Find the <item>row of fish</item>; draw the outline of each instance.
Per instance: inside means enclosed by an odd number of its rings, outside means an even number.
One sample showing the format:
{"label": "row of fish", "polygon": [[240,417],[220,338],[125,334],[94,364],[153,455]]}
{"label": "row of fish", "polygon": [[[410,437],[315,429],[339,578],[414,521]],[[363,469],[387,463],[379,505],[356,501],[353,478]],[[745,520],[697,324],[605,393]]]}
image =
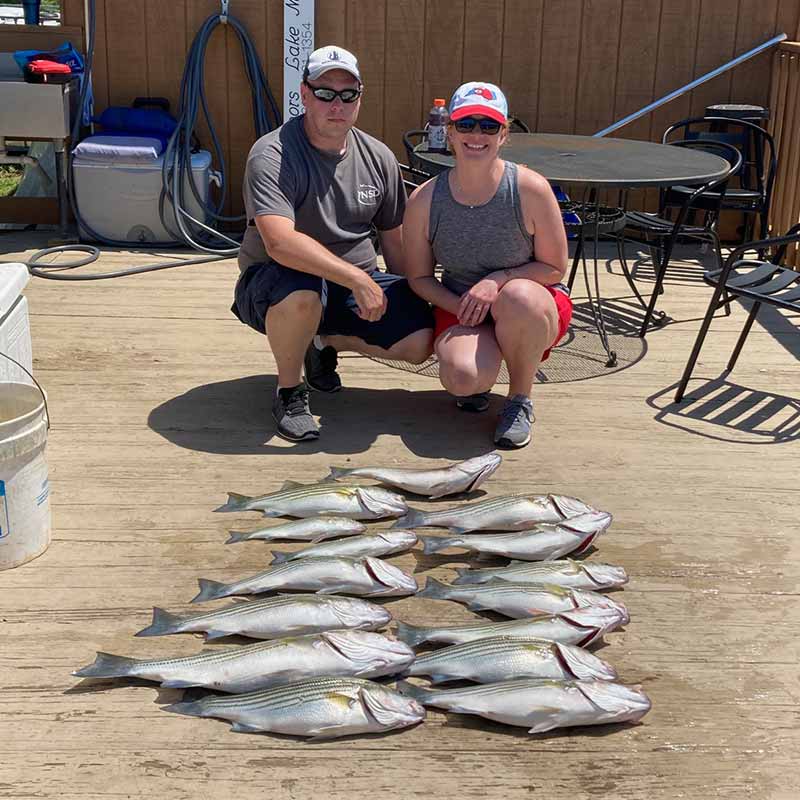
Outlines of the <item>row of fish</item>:
{"label": "row of fish", "polygon": [[[228,584],[200,578],[200,591],[192,602],[287,591],[316,593],[257,597],[198,614],[177,615],[155,607],[152,621],[137,637],[202,631],[209,640],[237,633],[264,641],[232,648],[214,648],[189,656],[142,660],[98,652],[95,662],[72,673],[81,678],[134,677],[157,681],[169,688],[203,687],[232,694],[169,705],[168,712],[228,719],[236,731],[267,731],[324,738],[395,729],[423,721],[427,704],[541,731],[560,726],[640,719],[650,706],[640,689],[616,683],[614,667],[581,648],[630,620],[625,606],[597,591],[623,585],[628,577],[619,566],[566,560],[529,563],[585,551],[610,524],[611,516],[571,497],[522,495],[494,498],[430,513],[408,508],[403,497],[381,487],[332,481],[369,477],[391,487],[432,497],[473,490],[497,470],[501,456],[492,454],[439,470],[359,469],[331,468],[330,480],[307,486],[288,481],[279,491],[255,498],[231,493],[226,504],[216,511],[261,511],[266,517],[293,516],[297,520],[251,532],[231,531],[228,544],[251,540],[308,542],[310,546],[295,552],[274,551],[271,568]],[[414,595],[460,602],[475,610],[492,610],[511,618],[508,622],[478,622],[439,628],[397,623],[397,640],[375,632],[392,620],[391,612],[362,598]],[[451,547],[516,559],[506,567],[461,570],[452,585],[429,578],[422,592],[413,577],[379,558],[411,549],[420,539],[427,554]],[[401,680],[395,690],[367,679],[427,676],[433,684],[461,679],[482,685],[465,689],[427,690]],[[395,528],[370,535],[360,520],[396,518]],[[405,527],[449,527],[448,537],[419,536]],[[424,642],[447,643],[448,647],[421,656],[413,650]],[[467,534],[487,530],[508,533]]]}

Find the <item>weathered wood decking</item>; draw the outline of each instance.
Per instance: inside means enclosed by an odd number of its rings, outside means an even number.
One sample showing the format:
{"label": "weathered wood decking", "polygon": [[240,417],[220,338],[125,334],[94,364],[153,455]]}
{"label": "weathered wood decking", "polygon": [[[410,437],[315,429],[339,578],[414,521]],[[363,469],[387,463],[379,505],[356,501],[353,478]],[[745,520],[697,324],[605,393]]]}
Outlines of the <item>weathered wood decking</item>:
{"label": "weathered wood decking", "polygon": [[[131,638],[149,619],[153,604],[180,611],[194,594],[197,576],[228,579],[263,569],[269,547],[258,542],[223,546],[228,528],[256,528],[256,515],[212,515],[228,488],[251,494],[271,489],[288,477],[308,481],[324,476],[330,463],[411,465],[469,456],[487,449],[494,418],[457,414],[435,380],[394,371],[357,356],[341,359],[344,393],[312,398],[325,432],[318,445],[293,446],[274,437],[268,408],[274,387],[273,363],[262,339],[239,324],[227,310],[237,271],[230,262],[105,282],[65,284],[34,279],[29,286],[36,374],[48,391],[52,420],[48,452],[52,488],[53,544],[40,559],[0,575],[0,798],[335,798],[477,797],[508,798],[796,798],[800,637],[798,514],[800,403],[797,321],[768,316],[754,329],[735,373],[718,381],[745,314],[717,320],[692,385],[709,391],[702,400],[676,411],[668,404],[707,301],[708,291],[698,280],[671,280],[662,304],[679,322],[648,336],[648,352],[634,367],[592,380],[536,386],[536,441],[522,452],[511,453],[485,488],[494,495],[514,491],[571,493],[614,513],[615,521],[592,558],[622,563],[632,577],[623,594],[633,621],[600,651],[628,682],[643,684],[655,704],[641,725],[576,730],[538,737],[473,718],[431,711],[425,725],[392,735],[313,745],[277,737],[232,734],[225,722],[166,715],[157,705],[180,694],[143,685],[91,685],[70,677],[71,670],[92,660],[96,649],[135,656],[193,653],[201,643],[191,637]],[[410,598],[390,603],[394,615],[412,622],[467,620],[472,615],[458,604]],[[401,567],[450,578],[454,563],[415,553],[391,559]],[[40,236],[0,238],[6,252],[43,246]],[[627,294],[618,275],[601,275],[607,297]],[[114,255],[105,264],[144,263],[150,257]]]}

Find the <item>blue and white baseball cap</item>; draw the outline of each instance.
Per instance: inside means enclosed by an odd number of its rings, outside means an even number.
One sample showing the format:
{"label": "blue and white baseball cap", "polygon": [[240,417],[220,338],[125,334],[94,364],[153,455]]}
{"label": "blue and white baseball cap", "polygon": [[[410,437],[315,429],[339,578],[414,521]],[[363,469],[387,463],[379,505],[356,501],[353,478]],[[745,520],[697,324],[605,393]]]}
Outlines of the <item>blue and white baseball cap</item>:
{"label": "blue and white baseball cap", "polygon": [[475,114],[481,115],[502,123],[506,123],[508,119],[508,104],[502,91],[494,84],[482,82],[469,82],[462,85],[456,90],[451,99],[449,109],[450,119],[454,121]]}
{"label": "blue and white baseball cap", "polygon": [[350,52],[338,46],[324,46],[313,51],[309,56],[304,72],[304,80],[315,80],[322,76],[325,72],[337,69],[345,70],[351,74],[362,84],[362,80],[356,57]]}

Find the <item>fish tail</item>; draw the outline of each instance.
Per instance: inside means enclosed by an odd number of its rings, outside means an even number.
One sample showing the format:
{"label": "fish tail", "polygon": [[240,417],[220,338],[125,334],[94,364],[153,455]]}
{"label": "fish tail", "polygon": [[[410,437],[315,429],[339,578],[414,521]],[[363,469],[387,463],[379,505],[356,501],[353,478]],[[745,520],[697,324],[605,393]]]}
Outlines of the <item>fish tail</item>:
{"label": "fish tail", "polygon": [[426,515],[424,511],[416,509],[410,508],[409,509],[407,514],[396,521],[392,527],[395,528],[412,529],[416,527],[424,527],[426,523]]}
{"label": "fish tail", "polygon": [[229,537],[225,544],[237,543],[238,542],[245,541],[249,538],[250,534],[249,532],[235,531],[231,530],[229,533]]}
{"label": "fish tail", "polygon": [[227,596],[228,585],[221,582],[201,578],[197,580],[201,591],[189,602],[196,603],[216,599]]}
{"label": "fish tail", "polygon": [[458,577],[453,581],[453,585],[473,584],[481,582],[479,574],[482,570],[476,570],[466,567],[468,568],[456,568],[456,572],[458,573]]}
{"label": "fish tail", "polygon": [[432,577],[428,577],[424,589],[418,592],[416,596],[444,600],[450,598],[450,586]]}
{"label": "fish tail", "polygon": [[202,702],[198,701],[190,701],[188,702],[179,702],[163,707],[164,711],[190,716],[204,716],[204,706]]}
{"label": "fish tail", "polygon": [[104,652],[97,652],[95,661],[91,664],[81,668],[72,673],[75,677],[86,678],[98,677],[102,678],[125,677],[132,675],[135,667],[139,662],[137,659],[109,654]]}
{"label": "fish tail", "polygon": [[452,537],[425,536],[423,535],[418,537],[424,544],[423,554],[431,554],[436,553],[458,542],[458,538]]}
{"label": "fish tail", "polygon": [[228,495],[228,501],[223,505],[213,510],[216,512],[234,512],[246,510],[249,503],[253,498],[250,496],[229,492]]}
{"label": "fish tail", "polygon": [[398,621],[396,632],[398,639],[413,648],[428,640],[428,629],[423,627],[410,624]]}
{"label": "fish tail", "polygon": [[270,566],[283,563],[289,560],[292,554],[291,552],[279,551],[274,550],[270,552],[273,556],[273,560],[270,562]]}
{"label": "fish tail", "polygon": [[153,616],[151,625],[136,633],[135,636],[156,636],[166,634],[179,632],[180,628],[180,624],[184,619],[180,616],[169,612],[158,607],[153,607]]}
{"label": "fish tail", "polygon": [[352,473],[352,469],[332,466],[328,468],[330,469],[330,473],[325,480],[330,481],[334,481],[343,478],[348,477]]}
{"label": "fish tail", "polygon": [[433,693],[433,692],[404,680],[399,680],[396,684],[397,691],[404,696],[414,699],[423,704],[430,701],[430,697]]}

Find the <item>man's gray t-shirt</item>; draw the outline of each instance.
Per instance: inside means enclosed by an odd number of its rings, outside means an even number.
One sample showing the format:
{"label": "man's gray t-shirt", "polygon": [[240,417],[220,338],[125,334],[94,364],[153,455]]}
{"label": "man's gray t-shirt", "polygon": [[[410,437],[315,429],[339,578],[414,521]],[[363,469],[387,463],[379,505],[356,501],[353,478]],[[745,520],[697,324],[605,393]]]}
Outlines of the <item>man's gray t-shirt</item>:
{"label": "man's gray t-shirt", "polygon": [[249,152],[244,179],[244,201],[248,224],[238,257],[240,270],[269,259],[262,239],[253,222],[255,216],[276,215],[293,220],[297,230],[315,239],[345,261],[368,271],[377,268],[377,257],[370,235],[373,224],[378,230],[389,230],[401,225],[405,206],[405,190],[397,161],[388,147],[373,137],[355,128],[348,132],[345,155],[329,154],[314,148],[308,140],[303,125],[304,116],[299,116],[259,139]]}

